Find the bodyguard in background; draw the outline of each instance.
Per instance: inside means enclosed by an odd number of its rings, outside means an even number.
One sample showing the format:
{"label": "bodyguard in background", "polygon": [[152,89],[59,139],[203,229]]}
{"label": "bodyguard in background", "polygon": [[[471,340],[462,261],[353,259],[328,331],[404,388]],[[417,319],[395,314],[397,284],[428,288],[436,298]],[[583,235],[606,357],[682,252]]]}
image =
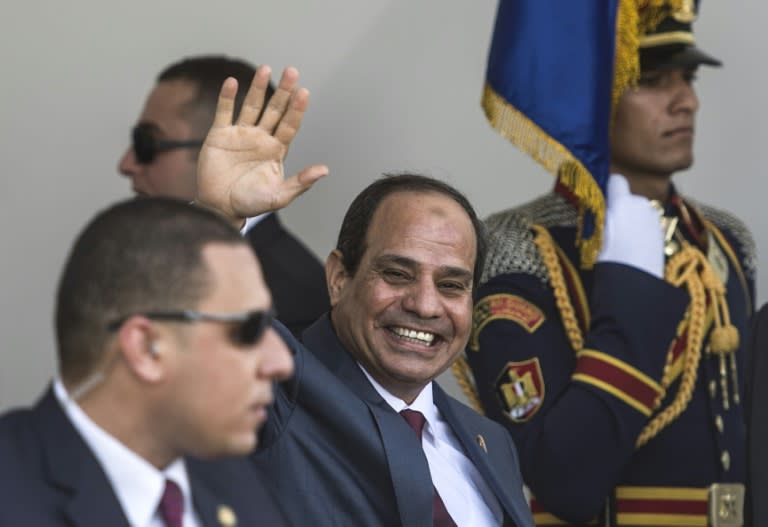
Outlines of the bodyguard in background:
{"label": "bodyguard in background", "polygon": [[[190,201],[194,198],[196,189],[195,177],[198,154],[204,138],[213,121],[219,90],[226,77],[234,77],[241,88],[235,99],[235,115],[237,115],[255,72],[253,66],[242,60],[223,56],[195,56],[170,65],[160,73],[132,132],[132,143],[119,162],[119,172],[131,180],[132,190],[138,196],[168,196]],[[322,264],[306,246],[283,226],[276,213],[266,213],[248,219],[241,230],[257,252],[265,280],[271,291],[278,319],[297,335],[329,307]],[[266,95],[268,100],[275,91],[270,83]]]}

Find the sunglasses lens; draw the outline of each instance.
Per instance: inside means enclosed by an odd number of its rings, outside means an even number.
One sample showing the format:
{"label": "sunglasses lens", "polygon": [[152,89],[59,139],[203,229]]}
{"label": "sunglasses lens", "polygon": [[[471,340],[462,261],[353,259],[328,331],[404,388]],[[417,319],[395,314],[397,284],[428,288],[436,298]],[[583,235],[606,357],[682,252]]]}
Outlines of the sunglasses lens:
{"label": "sunglasses lens", "polygon": [[254,345],[260,340],[264,333],[271,323],[272,317],[271,313],[267,312],[254,312],[243,322],[235,329],[235,339],[239,345],[248,346]]}
{"label": "sunglasses lens", "polygon": [[154,160],[156,153],[156,149],[155,140],[151,133],[151,131],[140,125],[134,128],[132,132],[133,149],[137,161],[142,164],[149,164]]}

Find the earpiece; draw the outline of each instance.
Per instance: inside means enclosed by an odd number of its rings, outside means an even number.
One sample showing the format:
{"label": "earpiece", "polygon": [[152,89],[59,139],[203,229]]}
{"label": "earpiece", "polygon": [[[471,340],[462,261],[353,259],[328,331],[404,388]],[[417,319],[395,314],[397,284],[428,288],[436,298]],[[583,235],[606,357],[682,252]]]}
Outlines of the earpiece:
{"label": "earpiece", "polygon": [[156,356],[155,357],[159,355],[159,350],[156,343],[152,342],[149,347],[149,352],[152,356]]}

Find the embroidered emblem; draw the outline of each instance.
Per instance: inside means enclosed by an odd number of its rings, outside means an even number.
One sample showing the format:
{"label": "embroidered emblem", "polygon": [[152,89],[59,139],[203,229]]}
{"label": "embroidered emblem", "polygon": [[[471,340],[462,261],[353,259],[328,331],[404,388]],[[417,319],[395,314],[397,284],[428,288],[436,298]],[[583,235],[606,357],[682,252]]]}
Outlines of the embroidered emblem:
{"label": "embroidered emblem", "polygon": [[479,351],[479,334],[486,325],[492,321],[501,319],[510,320],[532,333],[546,320],[543,313],[538,307],[519,296],[508,294],[495,294],[482,298],[475,306],[473,312],[473,328],[470,343],[470,350]]}
{"label": "embroidered emblem", "polygon": [[545,388],[542,372],[538,358],[534,358],[521,362],[509,362],[502,371],[495,384],[497,393],[508,417],[516,423],[522,423],[527,421],[536,413],[543,403]]}

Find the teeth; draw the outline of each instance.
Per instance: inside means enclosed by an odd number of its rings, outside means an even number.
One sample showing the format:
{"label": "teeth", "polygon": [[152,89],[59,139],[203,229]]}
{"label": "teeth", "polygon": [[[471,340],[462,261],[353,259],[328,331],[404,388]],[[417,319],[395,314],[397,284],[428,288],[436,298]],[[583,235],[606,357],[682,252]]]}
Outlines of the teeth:
{"label": "teeth", "polygon": [[411,329],[399,327],[391,328],[393,332],[402,337],[411,339],[428,344],[432,343],[435,337],[433,333],[428,332],[418,331]]}

